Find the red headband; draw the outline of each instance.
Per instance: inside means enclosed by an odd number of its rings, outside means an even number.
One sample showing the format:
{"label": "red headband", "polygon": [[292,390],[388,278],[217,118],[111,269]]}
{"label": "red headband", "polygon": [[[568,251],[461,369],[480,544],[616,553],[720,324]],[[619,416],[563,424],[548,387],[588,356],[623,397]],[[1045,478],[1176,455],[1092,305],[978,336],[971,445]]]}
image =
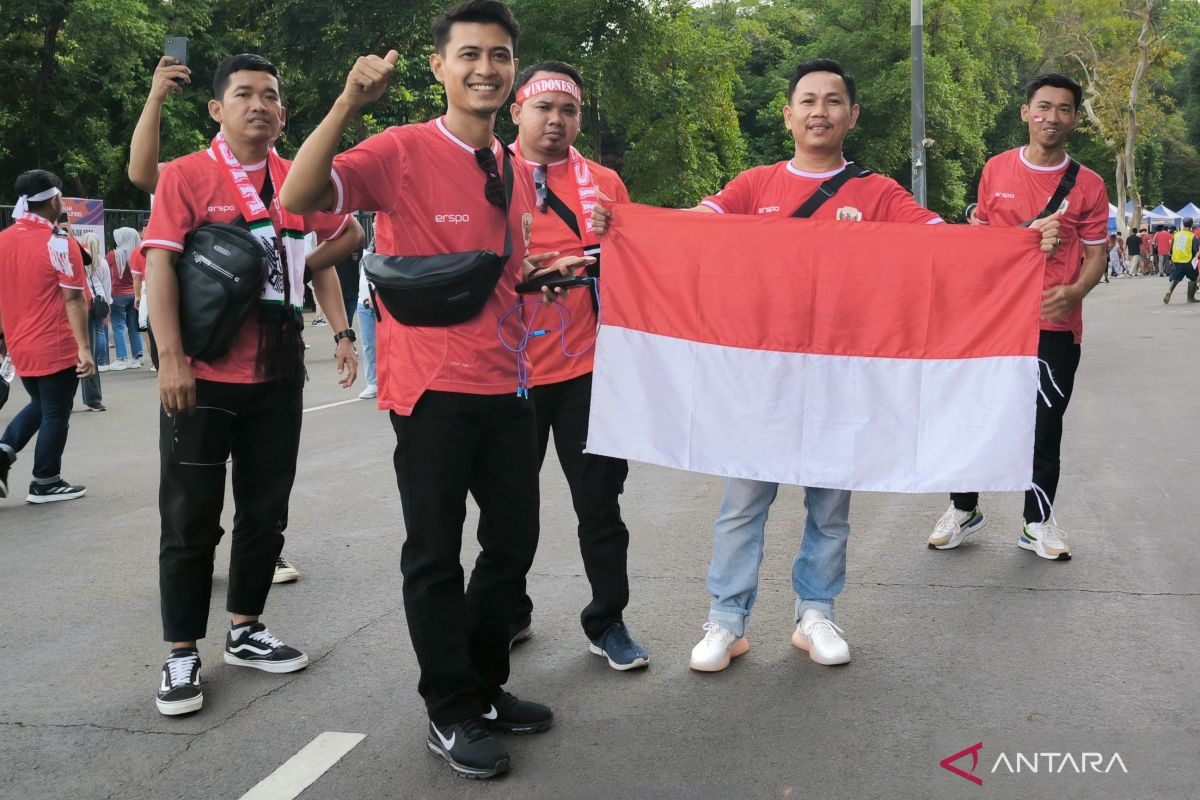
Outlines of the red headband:
{"label": "red headband", "polygon": [[521,104],[533,97],[542,93],[553,92],[568,94],[581,104],[581,91],[578,85],[571,80],[558,78],[547,78],[529,82],[520,88],[516,97],[516,103]]}

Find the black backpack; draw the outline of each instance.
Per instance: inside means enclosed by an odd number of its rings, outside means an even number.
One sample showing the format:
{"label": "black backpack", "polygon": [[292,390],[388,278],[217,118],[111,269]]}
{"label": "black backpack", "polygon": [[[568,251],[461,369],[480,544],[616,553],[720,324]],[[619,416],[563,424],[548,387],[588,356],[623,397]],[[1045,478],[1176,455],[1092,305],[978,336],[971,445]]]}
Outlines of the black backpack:
{"label": "black backpack", "polygon": [[209,224],[192,231],[185,240],[183,253],[176,265],[180,304],[180,328],[184,352],[194,359],[211,362],[227,353],[245,319],[259,301],[268,272],[268,257],[261,241],[246,229],[235,224]]}

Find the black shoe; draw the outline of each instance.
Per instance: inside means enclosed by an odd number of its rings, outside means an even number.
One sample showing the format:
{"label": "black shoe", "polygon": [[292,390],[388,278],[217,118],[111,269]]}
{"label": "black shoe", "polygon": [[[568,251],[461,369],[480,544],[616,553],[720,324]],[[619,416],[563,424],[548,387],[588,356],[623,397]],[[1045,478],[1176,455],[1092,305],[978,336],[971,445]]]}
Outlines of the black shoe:
{"label": "black shoe", "polygon": [[533,634],[532,620],[528,617],[510,624],[509,629],[510,636],[509,647],[510,650],[517,644],[530,638]]}
{"label": "black shoe", "polygon": [[200,710],[203,702],[203,695],[200,686],[200,659],[196,648],[173,650],[163,666],[161,683],[157,694],[156,703],[160,714],[172,716],[190,713]]}
{"label": "black shoe", "polygon": [[490,730],[510,734],[532,734],[547,730],[553,725],[553,715],[551,709],[544,705],[528,701],[523,701],[506,692],[501,692],[491,703],[482,716],[484,726]]}
{"label": "black shoe", "polygon": [[465,721],[439,727],[430,720],[427,744],[430,751],[445,760],[459,777],[474,779],[487,779],[508,771],[510,765],[508,753],[491,734],[485,730],[479,719],[473,718]]}
{"label": "black shoe", "polygon": [[250,667],[273,673],[287,673],[302,670],[309,664],[307,655],[285,644],[278,639],[260,621],[247,625],[237,626],[228,632],[224,654],[225,664]]}
{"label": "black shoe", "polygon": [[272,580],[273,584],[287,583],[297,581],[300,575],[297,569],[281,556],[278,556]]}
{"label": "black shoe", "polygon": [[55,483],[49,484],[40,484],[32,481],[25,502],[35,504],[42,504],[76,499],[85,495],[87,489],[82,486],[74,486],[61,479]]}
{"label": "black shoe", "polygon": [[106,411],[106,407],[104,406],[102,402],[98,402],[90,404],[86,404],[87,411],[98,412],[102,412]]}
{"label": "black shoe", "polygon": [[0,449],[0,498],[7,498],[8,490],[8,486],[7,482],[11,465],[6,451]]}

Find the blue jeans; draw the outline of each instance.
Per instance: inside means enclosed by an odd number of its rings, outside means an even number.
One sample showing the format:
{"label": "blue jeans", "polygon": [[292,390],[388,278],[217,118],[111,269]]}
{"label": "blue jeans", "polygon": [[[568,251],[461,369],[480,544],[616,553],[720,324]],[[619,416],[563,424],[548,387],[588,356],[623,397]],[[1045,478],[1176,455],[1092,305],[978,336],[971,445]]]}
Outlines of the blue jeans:
{"label": "blue jeans", "polygon": [[359,338],[361,342],[367,385],[376,386],[376,319],[374,315],[374,311],[360,302],[356,312],[359,325]]}
{"label": "blue jeans", "polygon": [[16,454],[24,448],[36,433],[38,437],[35,448],[32,474],[34,482],[42,484],[53,484],[61,478],[61,459],[66,443],[70,416],[78,382],[74,366],[50,375],[21,379],[31,401],[10,422],[0,439],[0,451],[4,451],[10,463],[16,460]]}
{"label": "blue jeans", "polygon": [[[101,363],[100,342],[104,341],[104,348],[105,364],[107,361],[107,337],[101,338],[103,330],[103,320],[97,319],[89,308],[88,315],[90,347],[98,367]],[[83,403],[90,406],[102,403],[102,392],[99,371],[95,375],[80,382]]]}
{"label": "blue jeans", "polygon": [[108,365],[109,361],[109,336],[107,318],[98,320],[94,319],[89,313],[89,318],[93,320],[92,329],[92,337],[93,355],[98,367]]}
{"label": "blue jeans", "polygon": [[[778,484],[744,479],[731,478],[726,480],[721,510],[715,526],[713,554],[708,577],[708,589],[713,598],[708,620],[718,623],[738,636],[743,636],[757,594],[760,566],[763,558],[768,511],[777,496]],[[795,615],[797,622],[807,609],[816,609],[833,620],[833,600],[844,588],[851,491],[805,487],[805,505],[808,512],[801,545],[793,563],[792,576],[793,588],[797,598]]]}
{"label": "blue jeans", "polygon": [[[141,358],[143,354],[143,348],[138,328],[138,313],[132,296],[114,298],[111,307],[111,314],[113,330],[114,343],[117,361],[124,361],[130,356],[129,348],[131,348],[133,358]],[[129,349],[126,344],[126,331],[128,336]]]}

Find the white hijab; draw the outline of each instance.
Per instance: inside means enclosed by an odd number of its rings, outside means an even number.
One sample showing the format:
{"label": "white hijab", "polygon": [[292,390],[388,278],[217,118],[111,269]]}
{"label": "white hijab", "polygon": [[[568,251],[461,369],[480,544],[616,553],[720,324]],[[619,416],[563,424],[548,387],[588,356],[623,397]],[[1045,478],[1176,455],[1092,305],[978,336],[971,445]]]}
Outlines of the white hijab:
{"label": "white hijab", "polygon": [[124,227],[114,230],[114,240],[116,245],[115,254],[119,277],[124,278],[130,258],[141,242],[140,237],[134,228]]}

